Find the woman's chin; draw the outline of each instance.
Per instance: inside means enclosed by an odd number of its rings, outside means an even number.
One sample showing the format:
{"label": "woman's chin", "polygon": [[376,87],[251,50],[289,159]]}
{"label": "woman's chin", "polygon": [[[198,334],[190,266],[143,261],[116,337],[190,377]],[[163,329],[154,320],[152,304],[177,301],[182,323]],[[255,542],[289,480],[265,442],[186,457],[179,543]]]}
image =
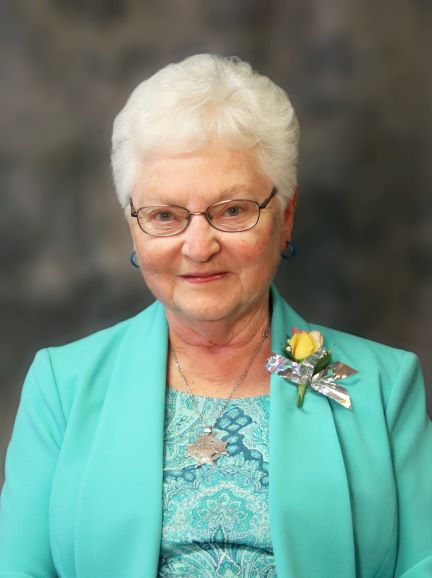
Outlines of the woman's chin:
{"label": "woman's chin", "polygon": [[228,292],[225,296],[223,292],[219,292],[217,296],[211,292],[204,292],[200,295],[192,295],[188,292],[180,296],[165,304],[167,308],[173,315],[192,322],[203,322],[228,321],[236,316],[236,312],[241,308],[241,302],[235,299],[233,294]]}
{"label": "woman's chin", "polygon": [[174,314],[192,322],[212,322],[232,319],[235,308],[212,303],[208,303],[190,303],[170,308]]}
{"label": "woman's chin", "polygon": [[225,322],[229,324],[236,321],[243,316],[255,309],[260,309],[262,305],[262,300],[251,296],[247,300],[243,294],[233,291],[219,291],[216,295],[212,292],[204,292],[200,295],[191,296],[190,294],[183,294],[170,302],[165,304],[167,308],[173,315],[193,323],[200,322],[204,323],[209,322]]}

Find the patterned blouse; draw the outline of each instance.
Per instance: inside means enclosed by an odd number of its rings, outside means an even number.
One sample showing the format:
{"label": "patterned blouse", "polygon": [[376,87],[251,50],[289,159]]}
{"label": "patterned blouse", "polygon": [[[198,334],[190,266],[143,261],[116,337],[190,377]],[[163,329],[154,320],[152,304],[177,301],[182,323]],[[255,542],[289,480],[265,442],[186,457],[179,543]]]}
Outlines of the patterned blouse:
{"label": "patterned blouse", "polygon": [[167,387],[166,393],[164,477],[163,490],[163,525],[158,578],[186,577],[191,578],[276,578],[268,511],[268,427],[270,396],[265,395],[232,399],[217,422],[213,433],[223,441],[228,441],[226,449],[229,455],[221,455],[213,465],[204,464],[197,467],[195,460],[187,455],[187,445],[194,443],[203,432],[202,424],[196,412],[196,405],[202,413],[204,422],[211,424],[222,409],[225,399],[195,396],[195,405],[189,395]]}

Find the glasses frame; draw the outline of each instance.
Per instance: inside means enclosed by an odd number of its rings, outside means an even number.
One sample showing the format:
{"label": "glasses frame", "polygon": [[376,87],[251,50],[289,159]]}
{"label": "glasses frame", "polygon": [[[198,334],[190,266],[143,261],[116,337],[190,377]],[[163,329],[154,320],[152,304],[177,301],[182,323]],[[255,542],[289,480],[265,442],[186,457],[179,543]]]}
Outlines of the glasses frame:
{"label": "glasses frame", "polygon": [[[258,202],[247,199],[229,199],[212,204],[203,212],[191,212],[184,207],[176,205],[156,205],[155,207],[167,208],[172,207],[179,208],[187,211],[187,219],[185,227],[180,231],[166,235],[157,235],[147,232],[141,225],[138,215],[141,210],[153,207],[154,206],[146,206],[135,209],[133,203],[132,198],[130,198],[130,205],[131,217],[137,218],[137,222],[141,230],[147,235],[155,237],[170,237],[178,235],[184,232],[189,226],[193,216],[204,215],[207,221],[210,226],[219,231],[227,233],[240,233],[250,230],[256,226],[260,218],[261,210],[266,208],[270,201],[277,193],[277,188],[274,186],[269,196],[260,204]],[[211,215],[207,212],[212,208],[224,203],[229,202],[234,202],[236,201],[248,201],[254,203],[258,209],[258,213],[256,222],[248,228],[235,231],[227,231],[219,228],[211,222]]]}

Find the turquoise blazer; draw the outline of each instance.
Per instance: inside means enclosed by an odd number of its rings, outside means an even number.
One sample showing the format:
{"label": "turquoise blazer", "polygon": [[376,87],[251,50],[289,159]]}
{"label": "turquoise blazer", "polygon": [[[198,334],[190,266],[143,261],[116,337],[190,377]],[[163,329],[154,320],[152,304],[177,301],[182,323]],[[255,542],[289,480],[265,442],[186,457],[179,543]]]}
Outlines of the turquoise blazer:
{"label": "turquoise blazer", "polygon": [[[137,316],[74,343],[38,352],[25,383],[6,462],[6,480],[1,498],[0,521],[0,578],[155,578],[157,571],[161,536],[162,508],[164,404],[168,329],[163,306],[158,301]],[[272,350],[278,353],[292,327],[320,330],[335,359],[355,367],[359,373],[344,380],[353,404],[352,412],[310,390],[301,409],[296,408],[296,386],[272,374],[270,389],[269,479],[269,513],[278,578],[432,578],[432,426],[426,415],[424,387],[415,355],[305,322],[273,291]]]}

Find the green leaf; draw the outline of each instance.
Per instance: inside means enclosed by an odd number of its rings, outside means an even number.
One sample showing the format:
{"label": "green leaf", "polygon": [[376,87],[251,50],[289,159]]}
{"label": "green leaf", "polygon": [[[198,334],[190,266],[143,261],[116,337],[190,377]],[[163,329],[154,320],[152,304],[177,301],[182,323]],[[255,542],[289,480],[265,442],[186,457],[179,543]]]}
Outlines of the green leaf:
{"label": "green leaf", "polygon": [[318,373],[324,369],[329,363],[331,360],[331,352],[327,351],[325,355],[320,359],[314,369],[314,374]]}

